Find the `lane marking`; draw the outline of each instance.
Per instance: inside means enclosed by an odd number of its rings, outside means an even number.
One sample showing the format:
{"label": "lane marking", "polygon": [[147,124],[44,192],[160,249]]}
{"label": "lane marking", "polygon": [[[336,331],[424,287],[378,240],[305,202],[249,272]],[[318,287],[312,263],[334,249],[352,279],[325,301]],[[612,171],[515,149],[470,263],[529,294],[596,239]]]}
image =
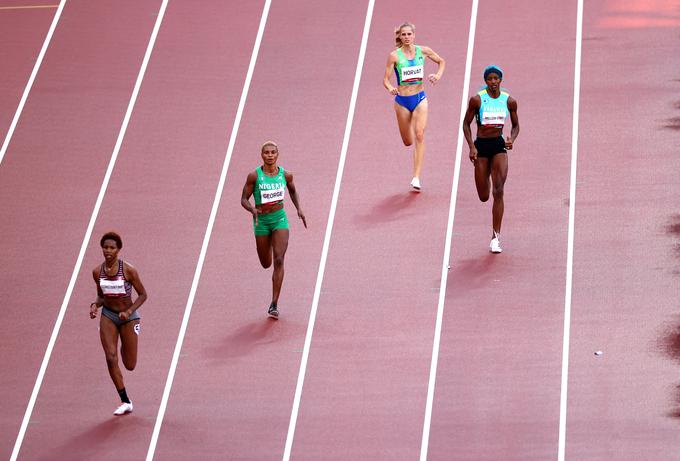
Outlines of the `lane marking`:
{"label": "lane marking", "polygon": [[565,461],[567,396],[568,374],[570,339],[571,305],[572,297],[573,263],[575,216],[577,165],[579,117],[581,62],[583,11],[583,0],[577,0],[576,36],[575,51],[574,86],[572,136],[569,208],[568,237],[564,317],[561,382],[559,430],[558,445],[558,461]]}
{"label": "lane marking", "polygon": [[212,207],[195,271],[190,291],[167,378],[146,458],[149,461],[153,459],[172,387],[177,366],[202,270],[222,195],[227,174],[242,116],[265,28],[270,6],[272,0],[266,0],[260,21],[258,30],[240,99],[230,137]]}
{"label": "lane marking", "polygon": [[475,37],[478,6],[478,0],[473,0],[471,10],[467,52],[458,130],[458,135],[456,151],[456,160],[451,191],[451,197],[441,275],[437,313],[430,371],[421,445],[420,460],[425,461],[427,457],[435,386],[444,310],[452,240],[452,234],[455,214],[464,136],[462,130],[462,124],[467,108],[469,93],[469,86]]}
{"label": "lane marking", "polygon": [[369,0],[355,74],[353,86],[340,156],[329,214],[315,288],[297,382],[282,461],[289,461],[291,454],[302,391],[317,312],[321,288],[323,281],[336,210],[352,126],[358,92],[359,88],[375,1]]}
{"label": "lane marking", "polygon": [[19,453],[32,412],[55,344],[72,294],[97,217],[126,132],[127,128],[144,76],[166,8],[168,0],[163,0],[141,66],[114,149],[89,222],[83,239],[78,257],[63,301],[58,315],[40,368],[12,453],[10,460],[15,461]]}
{"label": "lane marking", "polygon": [[[0,7],[0,10],[13,10],[34,9],[55,8],[61,7],[61,3],[56,5],[38,5],[16,6],[10,6]],[[62,4],[64,3],[63,1]]]}
{"label": "lane marking", "polygon": [[[25,104],[48,47],[66,2],[66,0],[62,0],[59,5],[47,34],[24,91],[7,133],[4,141],[0,150],[0,164],[1,164]],[[15,7],[2,7],[2,9],[13,8]]]}

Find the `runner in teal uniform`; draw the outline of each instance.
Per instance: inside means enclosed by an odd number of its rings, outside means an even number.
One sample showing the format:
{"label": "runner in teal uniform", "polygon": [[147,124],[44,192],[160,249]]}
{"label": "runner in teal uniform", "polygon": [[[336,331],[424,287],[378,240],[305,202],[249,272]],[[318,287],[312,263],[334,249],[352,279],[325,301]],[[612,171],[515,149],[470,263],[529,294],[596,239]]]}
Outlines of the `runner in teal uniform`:
{"label": "runner in teal uniform", "polygon": [[[274,267],[272,278],[272,300],[268,309],[268,315],[273,318],[279,318],[278,301],[284,275],[284,259],[288,244],[289,236],[289,225],[284,208],[284,199],[287,190],[301,220],[306,229],[306,219],[299,205],[299,200],[292,173],[277,165],[279,153],[277,145],[271,141],[262,144],[261,153],[263,165],[248,175],[242,192],[241,205],[252,214],[257,251],[261,265],[265,268],[269,268],[273,263]],[[250,195],[254,196],[255,207],[250,202]]]}
{"label": "runner in teal uniform", "polygon": [[[492,218],[492,234],[489,250],[493,253],[501,253],[500,234],[504,208],[504,187],[508,172],[508,156],[507,151],[512,149],[520,130],[517,112],[517,102],[501,85],[503,73],[499,66],[487,66],[483,74],[486,86],[470,99],[463,123],[463,131],[470,150],[469,157],[475,167],[475,182],[479,199],[483,202],[488,201],[491,189],[493,195]],[[503,139],[503,130],[508,114],[512,125],[510,135]],[[477,122],[477,139],[473,141],[470,125],[475,118]]]}
{"label": "runner in teal uniform", "polygon": [[[440,80],[445,68],[445,61],[429,47],[415,45],[415,26],[410,23],[404,23],[395,29],[396,37],[396,49],[389,54],[386,67],[383,84],[389,93],[395,96],[394,106],[400,133],[404,145],[411,146],[415,142],[415,147],[413,157],[413,175],[410,186],[416,191],[421,191],[421,171],[425,150],[424,132],[427,124],[428,102],[423,90],[424,66],[426,57],[438,64],[438,72],[427,77],[430,83],[434,84]],[[389,83],[392,73],[396,74],[396,87]]]}

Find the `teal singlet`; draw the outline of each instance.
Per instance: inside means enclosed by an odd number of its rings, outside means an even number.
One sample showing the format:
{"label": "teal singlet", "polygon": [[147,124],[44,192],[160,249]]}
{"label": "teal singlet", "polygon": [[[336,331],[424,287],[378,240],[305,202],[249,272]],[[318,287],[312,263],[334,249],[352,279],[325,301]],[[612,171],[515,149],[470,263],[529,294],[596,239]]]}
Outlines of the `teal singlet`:
{"label": "teal singlet", "polygon": [[488,93],[486,87],[477,93],[480,97],[481,101],[481,105],[477,114],[477,124],[481,126],[488,126],[503,129],[508,110],[507,103],[509,97],[509,93],[506,89],[502,88],[500,94],[497,98],[492,98]]}
{"label": "teal singlet", "polygon": [[270,206],[283,202],[287,183],[285,177],[283,167],[278,167],[278,173],[274,176],[268,176],[263,171],[261,166],[256,169],[257,177],[254,187],[254,200],[256,206]]}
{"label": "teal singlet", "polygon": [[415,46],[415,54],[414,58],[410,60],[406,58],[405,54],[401,48],[397,48],[397,61],[395,65],[395,71],[398,85],[409,85],[422,84],[424,76],[424,58],[420,46]]}

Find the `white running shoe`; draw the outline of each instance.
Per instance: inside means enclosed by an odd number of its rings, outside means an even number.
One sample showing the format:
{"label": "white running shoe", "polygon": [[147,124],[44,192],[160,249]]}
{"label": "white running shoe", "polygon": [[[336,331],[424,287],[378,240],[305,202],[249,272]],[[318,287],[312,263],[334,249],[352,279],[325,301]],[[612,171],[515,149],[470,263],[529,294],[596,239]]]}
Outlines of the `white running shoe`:
{"label": "white running shoe", "polygon": [[123,403],[112,413],[117,416],[118,416],[133,412],[133,407],[132,403]]}
{"label": "white running shoe", "polygon": [[494,236],[491,241],[489,246],[490,250],[490,252],[495,253],[501,253],[502,249],[500,245],[500,235],[494,232]]}
{"label": "white running shoe", "polygon": [[418,177],[414,177],[411,182],[410,184],[412,188],[416,191],[420,192],[421,188],[420,182]]}

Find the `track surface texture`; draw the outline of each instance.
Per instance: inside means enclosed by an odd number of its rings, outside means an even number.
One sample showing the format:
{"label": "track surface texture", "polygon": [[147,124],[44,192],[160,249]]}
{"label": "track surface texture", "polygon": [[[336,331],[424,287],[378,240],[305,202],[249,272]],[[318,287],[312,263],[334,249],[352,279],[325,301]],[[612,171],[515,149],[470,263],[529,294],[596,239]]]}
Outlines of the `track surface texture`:
{"label": "track surface texture", "polygon": [[[679,4],[665,0],[584,2],[578,114],[574,114],[578,2],[478,0],[469,79],[465,75],[473,0],[376,1],[304,0],[217,1],[163,0],[67,0],[31,87],[27,85],[60,2],[0,0],[2,81],[0,85],[0,139],[10,141],[0,164],[0,284],[6,320],[0,324],[0,385],[6,392],[0,422],[0,458],[9,458],[18,439],[18,459],[33,460],[181,460],[418,460],[425,431],[429,460],[676,460],[678,451],[680,339],[680,236],[679,183],[680,105]],[[503,84],[518,101],[521,132],[509,156],[501,255],[490,255],[491,204],[478,201],[466,144],[459,152],[460,106],[483,85],[482,69],[493,62],[506,70]],[[119,400],[107,372],[96,320],[89,320],[88,307],[96,296],[90,271],[102,261],[99,236],[116,229],[125,240],[121,256],[136,266],[150,296],[143,308],[137,369],[122,372],[136,411],[121,418],[111,415]],[[291,226],[279,320],[267,319],[272,274],[258,263],[250,217],[239,203],[246,175],[261,163],[259,148],[269,138],[280,144],[279,164],[293,173],[309,227],[305,230],[288,199],[286,207]],[[406,20],[417,24],[416,43],[429,46],[446,59],[446,71],[438,85],[425,84],[429,108],[421,194],[410,191],[412,148],[401,144],[391,97],[381,86],[385,63],[394,43],[394,27]],[[570,200],[572,148],[578,147],[574,202]],[[144,74],[139,73],[158,18],[161,23]],[[572,265],[568,251],[570,212],[574,213]],[[578,115],[578,143],[572,147],[572,121]],[[426,415],[428,391],[434,389],[430,420]],[[367,13],[371,13],[367,41],[361,44]],[[264,11],[267,15],[260,43],[256,39]],[[356,69],[362,64],[357,93],[353,93]],[[435,375],[430,373],[434,348],[438,355]],[[23,109],[17,112],[25,88],[30,88]],[[254,51],[258,53],[251,76],[248,71]]]}

